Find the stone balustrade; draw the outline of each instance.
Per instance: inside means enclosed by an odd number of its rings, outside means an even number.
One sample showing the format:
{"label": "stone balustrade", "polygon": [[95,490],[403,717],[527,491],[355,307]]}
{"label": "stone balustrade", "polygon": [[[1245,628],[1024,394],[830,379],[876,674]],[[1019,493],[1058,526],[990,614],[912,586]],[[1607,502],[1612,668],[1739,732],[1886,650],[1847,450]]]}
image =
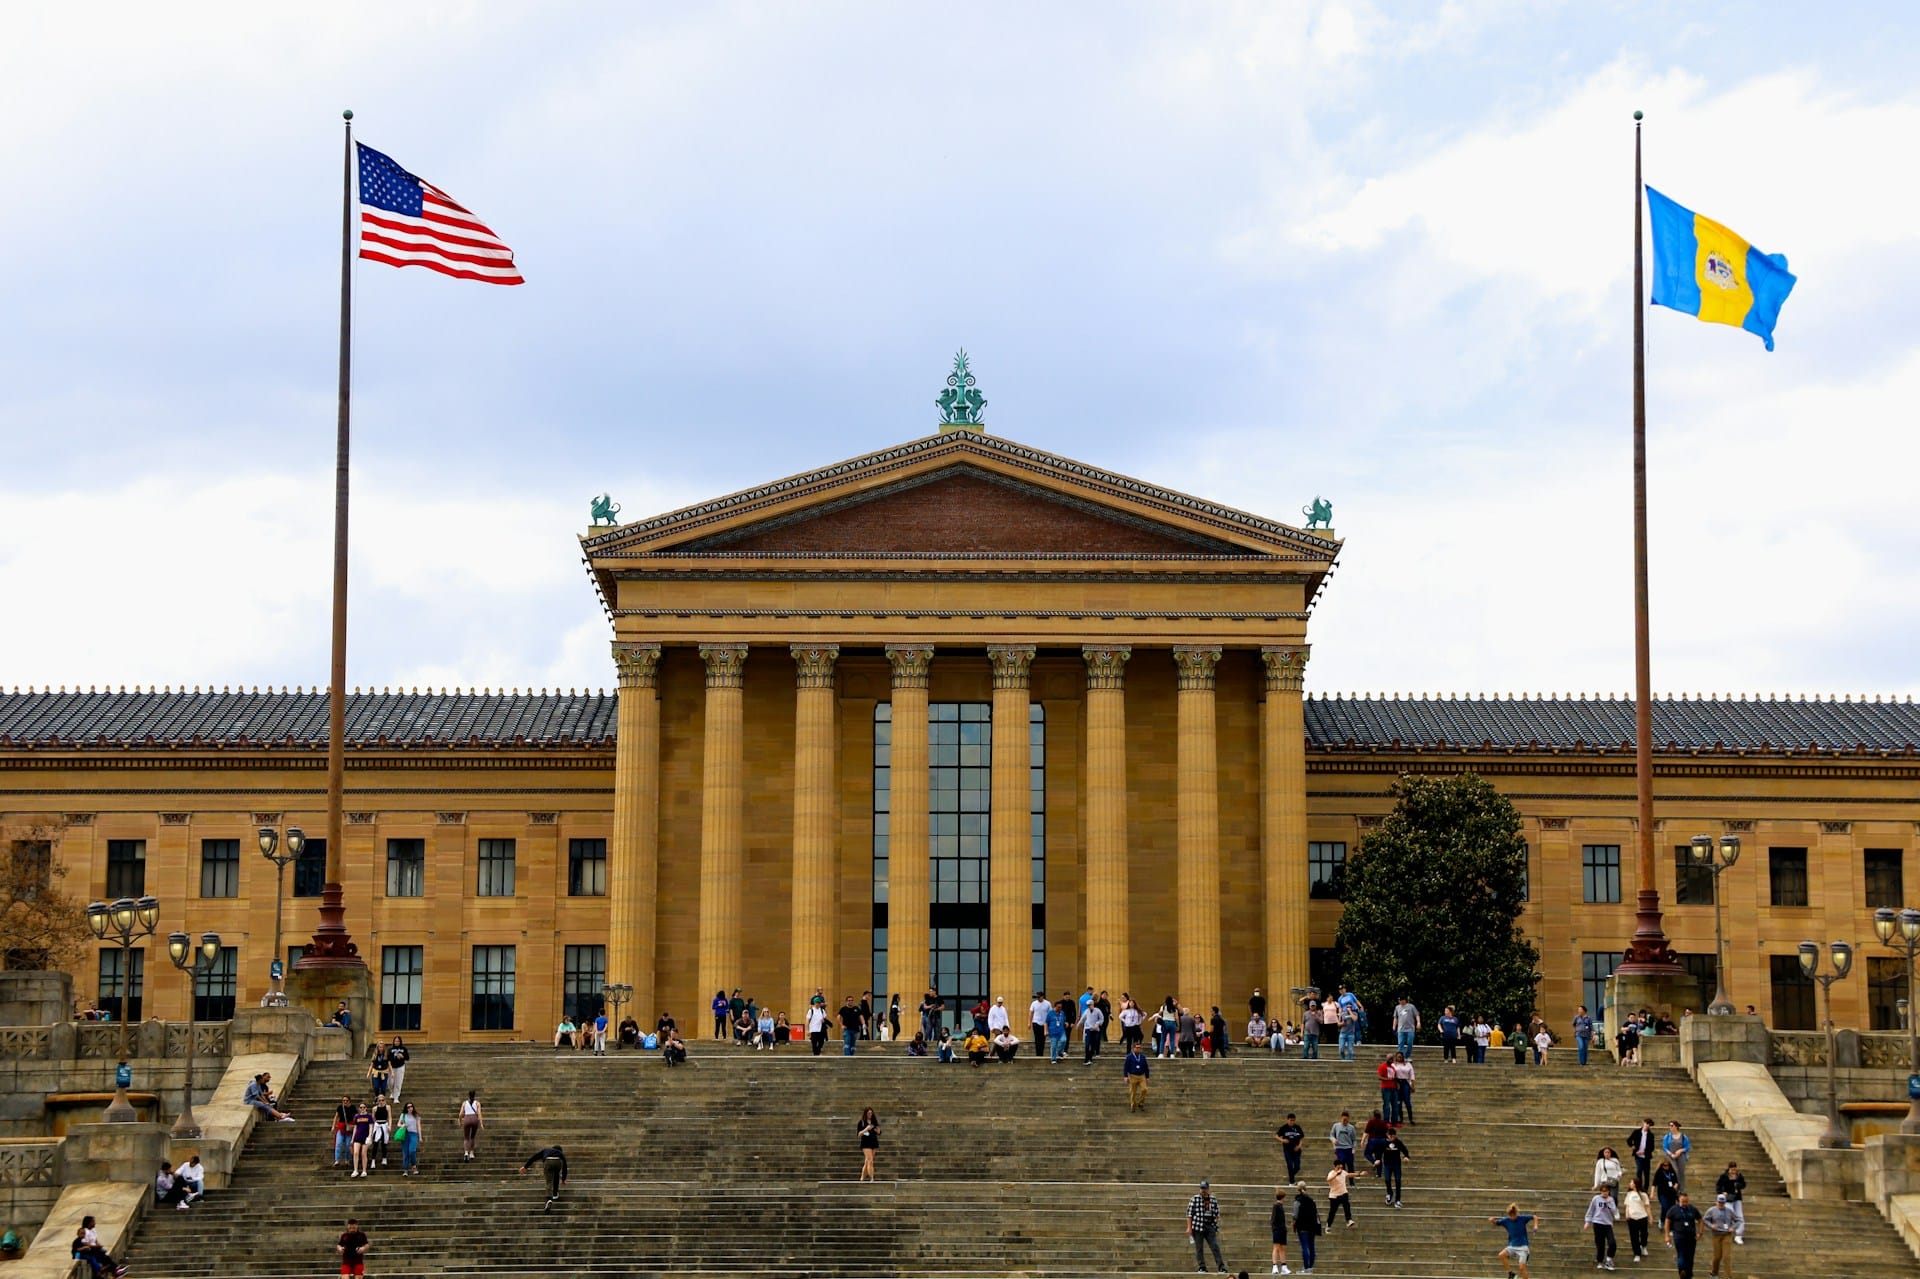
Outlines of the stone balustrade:
{"label": "stone balustrade", "polygon": [[[39,1026],[0,1026],[0,1062],[38,1062],[91,1061],[118,1062],[122,1029],[119,1023],[95,1022],[64,1022]],[[188,1054],[188,1034],[193,1033],[195,1054],[212,1060],[227,1057],[230,1022],[166,1022],[151,1020],[126,1027],[128,1058],[185,1058]]]}

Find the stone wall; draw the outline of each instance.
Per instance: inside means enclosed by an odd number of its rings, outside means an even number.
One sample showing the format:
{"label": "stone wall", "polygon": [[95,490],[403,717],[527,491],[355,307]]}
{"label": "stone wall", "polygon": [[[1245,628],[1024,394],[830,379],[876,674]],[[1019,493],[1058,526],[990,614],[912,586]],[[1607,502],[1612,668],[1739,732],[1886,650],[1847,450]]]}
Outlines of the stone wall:
{"label": "stone wall", "polygon": [[0,971],[0,1026],[43,1026],[68,1019],[73,1011],[72,977],[64,972],[38,971]]}
{"label": "stone wall", "polygon": [[[48,1107],[50,1094],[113,1092],[121,1028],[118,1024],[61,1022],[53,1025],[0,1027],[0,1137],[23,1138],[55,1136],[67,1121],[82,1122],[97,1118],[104,1105]],[[151,1022],[127,1027],[129,1059],[135,1072],[131,1092],[157,1094],[162,1115],[177,1114],[186,1087],[187,1024]],[[194,1096],[196,1105],[211,1096],[229,1055],[229,1023],[202,1023],[195,1028]]]}

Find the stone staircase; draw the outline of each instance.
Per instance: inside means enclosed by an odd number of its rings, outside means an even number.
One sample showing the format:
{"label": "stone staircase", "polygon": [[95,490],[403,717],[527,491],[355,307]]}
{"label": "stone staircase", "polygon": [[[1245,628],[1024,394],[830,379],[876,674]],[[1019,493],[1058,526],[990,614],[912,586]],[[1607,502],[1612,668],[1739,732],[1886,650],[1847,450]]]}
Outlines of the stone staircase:
{"label": "stone staircase", "polygon": [[[310,1064],[290,1102],[300,1122],[259,1127],[231,1184],[191,1211],[151,1213],[130,1253],[136,1276],[289,1276],[337,1274],[332,1244],[350,1214],[371,1234],[370,1275],[725,1274],[788,1275],[1058,1275],[1191,1273],[1194,1259],[1182,1233],[1185,1202],[1205,1176],[1223,1202],[1222,1245],[1230,1268],[1268,1272],[1267,1212],[1285,1168],[1272,1130],[1290,1109],[1309,1132],[1304,1172],[1325,1208],[1326,1130],[1342,1107],[1364,1118],[1378,1099],[1368,1051],[1358,1065],[1251,1054],[1215,1061],[1156,1061],[1149,1110],[1130,1114],[1115,1053],[1090,1066],[1029,1060],[980,1068],[907,1058],[897,1046],[866,1045],[856,1058],[750,1051],[700,1040],[686,1069],[667,1070],[654,1054],[585,1055],[529,1045],[417,1047],[405,1092],[428,1121],[421,1176],[402,1178],[398,1158],[363,1181],[331,1168],[330,1114],[341,1094],[364,1095],[364,1068],[343,1061]],[[1681,1071],[1573,1067],[1570,1053],[1546,1069],[1443,1064],[1424,1048],[1403,1209],[1388,1209],[1373,1178],[1361,1178],[1353,1196],[1358,1228],[1335,1227],[1320,1241],[1319,1276],[1499,1276],[1500,1232],[1485,1222],[1513,1200],[1543,1217],[1532,1272],[1545,1276],[1592,1268],[1591,1240],[1580,1229],[1592,1159],[1601,1144],[1620,1146],[1641,1115],[1682,1119],[1696,1144],[1692,1180],[1702,1190],[1729,1158],[1748,1176],[1748,1243],[1735,1251],[1739,1274],[1778,1277],[1911,1273],[1911,1255],[1871,1206],[1790,1201],[1753,1137],[1725,1130]],[[572,1181],[550,1214],[537,1173],[515,1176],[522,1159],[554,1141],[567,1148]],[[884,1121],[877,1184],[859,1184],[854,1119],[871,1104]],[[488,1118],[477,1161],[462,1161],[454,1113],[467,1088],[479,1089]],[[1657,1234],[1647,1263],[1631,1263],[1622,1225],[1620,1270],[1672,1274]]]}

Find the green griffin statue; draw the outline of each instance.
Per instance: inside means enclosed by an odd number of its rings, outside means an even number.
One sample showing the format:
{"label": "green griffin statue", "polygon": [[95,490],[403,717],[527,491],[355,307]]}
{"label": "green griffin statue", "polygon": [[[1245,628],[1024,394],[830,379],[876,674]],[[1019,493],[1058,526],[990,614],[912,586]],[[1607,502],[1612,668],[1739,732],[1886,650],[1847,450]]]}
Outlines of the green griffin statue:
{"label": "green griffin statue", "polygon": [[620,505],[613,502],[608,494],[602,494],[591,499],[592,526],[596,527],[604,524],[612,527],[618,523],[615,517],[621,509]]}
{"label": "green griffin statue", "polygon": [[1302,508],[1302,513],[1308,516],[1309,520],[1305,527],[1308,531],[1317,528],[1331,528],[1332,504],[1317,495],[1310,505]]}

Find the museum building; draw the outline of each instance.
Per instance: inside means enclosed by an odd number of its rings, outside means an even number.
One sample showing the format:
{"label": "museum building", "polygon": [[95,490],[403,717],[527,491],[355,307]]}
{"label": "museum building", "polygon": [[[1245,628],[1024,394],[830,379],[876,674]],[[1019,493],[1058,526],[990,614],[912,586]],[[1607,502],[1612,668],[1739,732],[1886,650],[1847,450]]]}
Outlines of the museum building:
{"label": "museum building", "polygon": [[[344,878],[348,926],[375,977],[380,1027],[446,1041],[548,1038],[562,1012],[591,1012],[609,982],[632,986],[634,1014],[702,1028],[713,991],[738,989],[797,1018],[811,993],[898,992],[909,1014],[929,987],[953,1006],[1092,987],[1243,1013],[1247,995],[1333,981],[1344,861],[1388,811],[1397,775],[1476,772],[1503,790],[1523,813],[1529,847],[1526,930],[1542,947],[1541,1009],[1560,1025],[1579,1001],[1594,1007],[1634,923],[1633,703],[1619,698],[1310,696],[1309,618],[1343,545],[1331,530],[1282,524],[962,427],[652,518],[586,532],[580,550],[610,621],[617,692],[364,690],[348,698]],[[226,949],[194,988],[197,1013],[216,1018],[263,995],[281,905],[287,956],[312,929],[327,850],[315,837],[284,870],[259,854],[257,828],[324,830],[326,699],[321,691],[193,689],[0,691],[0,824],[16,845],[50,843],[75,896],[159,898],[160,933],[147,947],[103,946],[75,992],[136,1016],[184,1017],[188,982],[165,962],[164,933],[219,931]],[[1911,904],[1920,811],[1920,713],[1910,701],[1717,697],[1665,699],[1654,706],[1660,890],[1674,947],[1712,989],[1715,881],[1688,859],[1692,837],[1738,835],[1744,856],[1723,878],[1729,995],[1785,1028],[1813,1025],[1812,989],[1794,957],[1800,940],[1851,939],[1864,958],[1833,994],[1841,1026],[1893,1026],[1905,972],[1871,943],[1871,909]]]}

